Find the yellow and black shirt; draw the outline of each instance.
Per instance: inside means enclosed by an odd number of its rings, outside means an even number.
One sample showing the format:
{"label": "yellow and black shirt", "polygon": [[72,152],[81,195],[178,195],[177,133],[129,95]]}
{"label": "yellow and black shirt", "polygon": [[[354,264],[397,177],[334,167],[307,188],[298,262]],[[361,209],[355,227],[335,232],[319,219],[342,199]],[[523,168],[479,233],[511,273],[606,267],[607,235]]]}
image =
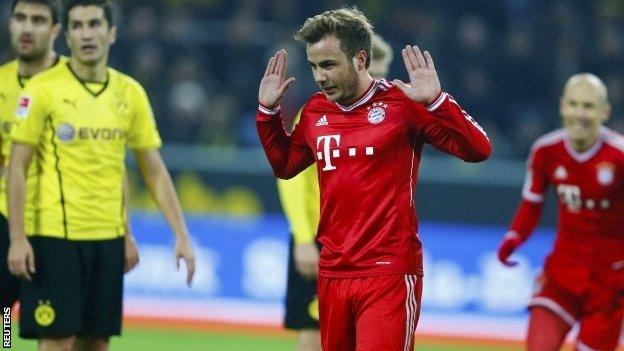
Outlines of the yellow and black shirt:
{"label": "yellow and black shirt", "polygon": [[141,85],[131,78],[111,68],[107,69],[107,79],[104,84],[88,83],[80,80],[72,71],[69,64],[62,64],[37,75],[28,83],[19,99],[15,116],[18,121],[11,134],[11,141],[30,145],[36,149],[33,159],[37,170],[34,187],[29,187],[25,211],[25,230],[27,235],[41,235],[76,240],[105,240],[125,235],[125,213],[123,191],[124,163],[126,146],[132,149],[150,149],[160,147],[161,143],[147,95]]}
{"label": "yellow and black shirt", "polygon": [[[25,85],[30,79],[30,77],[21,77],[19,74],[19,65],[18,60],[14,60],[0,66],[0,97],[0,137],[2,141],[2,145],[0,151],[4,160],[3,166],[5,170],[0,176],[0,213],[7,218],[6,181],[6,167],[8,164],[11,145],[9,136],[12,127],[15,122],[15,111],[18,99]],[[53,67],[59,64],[66,64],[67,58],[59,55]],[[29,175],[35,173],[35,168],[31,165],[29,171]],[[32,185],[30,178],[26,186]]]}

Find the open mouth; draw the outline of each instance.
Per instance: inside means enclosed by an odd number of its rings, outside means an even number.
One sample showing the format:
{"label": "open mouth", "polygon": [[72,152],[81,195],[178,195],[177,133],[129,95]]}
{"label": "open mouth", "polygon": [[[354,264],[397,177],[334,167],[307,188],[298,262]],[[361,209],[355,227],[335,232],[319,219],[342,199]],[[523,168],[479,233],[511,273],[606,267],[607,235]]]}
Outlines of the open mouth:
{"label": "open mouth", "polygon": [[28,37],[21,37],[19,40],[19,44],[22,46],[32,45],[33,43],[33,42],[32,38]]}
{"label": "open mouth", "polygon": [[570,128],[581,129],[585,129],[592,128],[594,124],[594,123],[591,119],[587,118],[568,118],[564,121],[566,126]]}
{"label": "open mouth", "polygon": [[92,53],[96,50],[96,46],[94,45],[84,45],[80,48],[82,52],[87,53]]}
{"label": "open mouth", "polygon": [[586,129],[590,128],[591,124],[589,121],[576,121],[571,124],[572,126],[573,127],[579,129]]}

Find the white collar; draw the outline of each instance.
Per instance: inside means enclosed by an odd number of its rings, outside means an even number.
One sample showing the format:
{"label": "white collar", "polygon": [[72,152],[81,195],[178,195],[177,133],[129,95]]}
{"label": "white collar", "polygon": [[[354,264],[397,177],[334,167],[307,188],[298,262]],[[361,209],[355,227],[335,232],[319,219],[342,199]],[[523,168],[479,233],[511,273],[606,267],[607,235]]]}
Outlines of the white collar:
{"label": "white collar", "polygon": [[601,127],[597,139],[593,145],[587,150],[583,152],[579,152],[573,148],[568,133],[564,138],[564,145],[566,150],[571,157],[578,162],[582,163],[590,159],[598,153],[602,146],[604,142],[604,131]]}

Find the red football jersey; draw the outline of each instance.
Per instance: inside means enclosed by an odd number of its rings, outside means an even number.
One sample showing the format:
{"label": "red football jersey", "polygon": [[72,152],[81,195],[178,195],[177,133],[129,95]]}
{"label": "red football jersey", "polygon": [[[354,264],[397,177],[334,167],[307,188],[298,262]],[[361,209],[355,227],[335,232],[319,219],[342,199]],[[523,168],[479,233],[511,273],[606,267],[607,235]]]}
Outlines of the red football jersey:
{"label": "red football jersey", "polygon": [[316,161],[321,195],[321,208],[317,239],[322,245],[320,261],[320,275],[328,277],[351,277],[387,273],[422,274],[422,251],[417,232],[418,226],[413,196],[423,144],[429,143],[438,149],[470,162],[484,161],[490,154],[491,146],[484,131],[468,114],[461,109],[450,95],[442,92],[428,108],[411,100],[388,81],[374,81],[363,96],[350,106],[345,106],[329,101],[323,93],[315,93],[303,108],[300,121],[290,136],[284,130],[278,110],[270,110],[260,106],[257,116],[257,128],[265,151],[276,176],[290,179]]}
{"label": "red football jersey", "polygon": [[527,175],[523,191],[523,200],[540,205],[544,200],[545,193],[549,184],[553,185],[558,198],[558,227],[554,253],[570,255],[587,264],[613,265],[624,260],[624,138],[615,132],[602,127],[597,142],[587,151],[580,153],[573,149],[567,133],[563,129],[552,132],[538,139],[533,146],[529,157]]}

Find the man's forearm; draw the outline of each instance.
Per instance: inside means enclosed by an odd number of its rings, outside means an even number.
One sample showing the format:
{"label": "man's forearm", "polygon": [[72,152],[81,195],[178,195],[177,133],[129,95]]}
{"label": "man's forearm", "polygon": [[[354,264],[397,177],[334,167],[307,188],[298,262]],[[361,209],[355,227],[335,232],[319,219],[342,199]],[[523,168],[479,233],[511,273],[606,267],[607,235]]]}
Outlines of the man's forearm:
{"label": "man's forearm", "polygon": [[25,237],[24,224],[24,218],[25,196],[26,191],[25,186],[25,170],[21,167],[18,166],[14,167],[10,167],[7,182],[7,194],[9,217],[10,237],[12,241],[23,238]]}
{"label": "man's forearm", "polygon": [[443,134],[438,136],[435,146],[464,160],[470,162],[480,162],[486,159],[490,156],[492,148],[491,144],[485,132],[477,122],[461,108],[455,100],[451,96],[446,93],[441,93],[436,101],[427,107],[428,112],[433,114],[437,120],[443,127]]}
{"label": "man's forearm", "polygon": [[188,230],[185,223],[175,189],[170,176],[164,165],[160,165],[151,171],[144,175],[146,183],[161,212],[169,224],[177,239],[188,238]]}
{"label": "man's forearm", "polygon": [[312,155],[300,150],[294,145],[297,133],[296,129],[289,137],[284,128],[278,110],[274,111],[274,115],[267,113],[266,109],[262,109],[257,112],[256,119],[257,130],[266,155],[276,177],[283,179],[289,179],[295,176],[308,167],[314,162]]}
{"label": "man's forearm", "polygon": [[126,233],[124,234],[127,236],[131,236],[132,234],[130,223],[129,211],[130,201],[130,190],[129,181],[127,173],[124,174],[122,189],[124,202],[125,224]]}

